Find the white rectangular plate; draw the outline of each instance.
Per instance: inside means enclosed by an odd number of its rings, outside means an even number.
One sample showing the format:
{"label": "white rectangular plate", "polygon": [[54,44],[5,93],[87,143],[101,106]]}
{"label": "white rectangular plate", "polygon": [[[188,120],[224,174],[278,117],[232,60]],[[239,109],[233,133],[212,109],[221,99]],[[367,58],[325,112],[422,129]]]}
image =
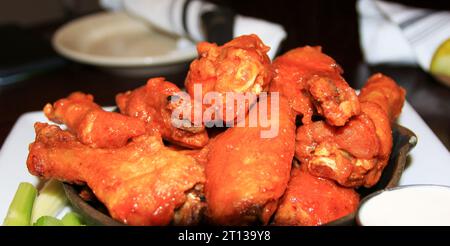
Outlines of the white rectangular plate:
{"label": "white rectangular plate", "polygon": [[[414,184],[438,184],[450,186],[450,156],[448,151],[417,113],[407,102],[399,119],[399,123],[413,131],[418,136],[418,144],[410,154],[410,158],[411,162],[404,172],[399,185]],[[26,160],[28,153],[28,145],[34,141],[35,134],[33,126],[35,122],[48,122],[42,112],[31,112],[23,115],[17,121],[9,135],[6,139],[0,152],[0,222],[1,224],[19,183],[25,181],[36,185],[39,181],[39,179],[29,174],[26,165]]]}

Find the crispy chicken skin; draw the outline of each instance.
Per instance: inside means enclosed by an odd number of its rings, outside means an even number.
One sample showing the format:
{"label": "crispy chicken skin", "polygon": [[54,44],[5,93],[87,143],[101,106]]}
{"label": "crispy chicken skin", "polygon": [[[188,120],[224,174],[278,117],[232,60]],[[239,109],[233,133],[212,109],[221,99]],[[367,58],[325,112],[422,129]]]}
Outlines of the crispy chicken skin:
{"label": "crispy chicken skin", "polygon": [[353,212],[357,209],[359,202],[359,196],[357,192],[350,188],[345,188],[340,186],[333,181],[311,175],[308,171],[301,167],[294,167],[291,172],[291,178],[286,191],[275,214],[273,223],[276,225],[293,226],[315,226],[324,224],[333,221]]}
{"label": "crispy chicken skin", "polygon": [[[343,127],[333,127],[322,121],[301,126],[297,129],[296,140],[296,158],[306,165],[311,173],[317,176],[333,179],[343,186],[352,187],[364,186],[370,187],[377,183],[385,166],[388,162],[392,146],[392,136],[390,122],[396,118],[390,119],[388,115],[398,115],[404,101],[404,90],[388,77],[377,73],[369,79],[366,87],[361,90],[365,92],[360,95],[362,113],[354,117]],[[390,88],[389,92],[384,92],[386,88]]]}
{"label": "crispy chicken skin", "polygon": [[[264,45],[257,35],[245,35],[236,38],[227,43],[222,46],[218,46],[213,43],[202,42],[197,45],[198,54],[198,58],[191,63],[189,72],[185,81],[185,86],[189,94],[194,98],[194,85],[197,84],[201,85],[202,91],[202,101],[205,93],[212,92],[216,92],[225,95],[225,93],[242,93],[249,92],[258,95],[263,91],[267,91],[270,82],[272,77],[272,71],[270,65],[270,60],[266,53],[270,48]],[[239,113],[245,114],[248,110],[248,108],[254,101],[249,101],[245,107],[241,113],[236,109],[231,119],[227,119],[225,112],[219,113],[213,117],[219,120],[230,121],[235,119]],[[222,101],[223,112],[226,110],[226,102]],[[204,109],[212,105],[206,104]]]}
{"label": "crispy chicken skin", "polygon": [[79,92],[74,92],[67,97],[56,101],[53,105],[47,104],[44,108],[44,112],[48,119],[56,123],[65,124],[70,131],[74,133],[81,142],[92,147],[107,148],[114,148],[124,146],[131,138],[145,134],[145,124],[137,119],[116,113],[104,111],[102,108],[93,102],[93,96]]}
{"label": "crispy chicken skin", "polygon": [[[280,97],[279,124],[278,135],[272,138],[261,138],[260,133],[264,127],[236,127],[230,128],[216,137],[210,147],[208,154],[208,161],[206,165],[206,174],[205,195],[208,206],[207,215],[210,221],[214,224],[226,225],[267,224],[270,218],[276,209],[278,201],[287,187],[294,152],[295,136],[295,117],[285,99]],[[249,114],[257,108],[253,107]]]}
{"label": "crispy chicken skin", "polygon": [[[121,148],[113,149],[101,149],[88,147],[79,142],[74,135],[67,131],[63,131],[57,126],[40,123],[35,123],[36,137],[35,142],[30,145],[27,166],[31,174],[44,178],[54,178],[73,183],[86,183],[93,191],[99,200],[104,203],[113,218],[130,225],[167,225],[172,221],[178,224],[192,224],[197,222],[204,207],[200,199],[196,199],[195,192],[205,181],[204,170],[193,158],[168,149],[163,144],[159,135],[144,135],[134,138],[132,142]],[[175,218],[175,210],[180,211]]]}
{"label": "crispy chicken skin", "polygon": [[405,95],[406,93],[404,89],[396,84],[392,79],[380,73],[377,73],[369,78],[366,84],[361,90],[361,92],[358,98],[360,102],[367,102],[374,103],[381,107],[387,114],[391,122],[396,120],[400,114],[405,100]]}
{"label": "crispy chicken skin", "polygon": [[[200,148],[206,145],[208,141],[208,136],[204,126],[195,127],[177,128],[173,125],[172,113],[175,106],[170,100],[171,96],[175,96],[175,94],[181,91],[177,86],[161,77],[148,80],[147,84],[132,91],[121,93],[116,96],[116,102],[122,114],[134,117],[142,121],[147,123],[147,132],[158,131],[162,136],[166,140],[185,147],[194,148]],[[183,116],[183,118],[191,123],[191,115]],[[190,102],[185,105],[193,105]]]}
{"label": "crispy chicken skin", "polygon": [[326,121],[331,125],[340,126],[344,125],[351,117],[360,113],[360,106],[355,92],[341,76],[342,70],[336,62],[330,57],[321,52],[321,47],[316,47],[306,46],[291,50],[284,54],[276,58],[272,65],[275,74],[270,87],[270,91],[277,91],[287,98],[296,113],[302,115],[302,121],[305,125],[311,123],[311,118],[315,111],[319,114],[325,117]]}

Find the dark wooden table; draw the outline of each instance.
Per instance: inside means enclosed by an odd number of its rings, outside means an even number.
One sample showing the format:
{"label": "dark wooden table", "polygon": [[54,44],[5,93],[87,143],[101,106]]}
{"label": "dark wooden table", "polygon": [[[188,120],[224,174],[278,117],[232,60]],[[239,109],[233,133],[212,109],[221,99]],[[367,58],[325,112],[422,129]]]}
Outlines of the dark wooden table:
{"label": "dark wooden table", "polygon": [[[357,15],[354,6],[354,1],[291,1],[274,5],[272,1],[258,1],[258,6],[252,1],[227,1],[226,4],[246,15],[261,17],[280,23],[285,27],[289,34],[288,39],[283,43],[282,51],[307,44],[323,46],[324,51],[336,59],[341,65],[345,71],[344,76],[353,87],[360,88],[369,75],[376,72],[382,72],[392,77],[407,90],[407,99],[445,145],[450,150],[450,89],[440,84],[430,76],[418,68],[412,67],[384,66],[369,66],[363,62],[358,39]],[[97,68],[70,62],[62,68],[35,76],[19,83],[0,88],[0,144],[2,144],[18,117],[22,114],[30,111],[41,110],[45,104],[66,96],[71,92],[79,90],[95,95],[95,101],[102,105],[113,105],[115,95],[119,92],[138,87],[146,82],[146,78],[134,78],[117,76]],[[30,30],[49,39],[59,25],[51,24],[34,28]],[[187,71],[183,71],[172,74],[160,74],[179,84],[183,83]],[[215,1],[221,3],[226,1]]]}

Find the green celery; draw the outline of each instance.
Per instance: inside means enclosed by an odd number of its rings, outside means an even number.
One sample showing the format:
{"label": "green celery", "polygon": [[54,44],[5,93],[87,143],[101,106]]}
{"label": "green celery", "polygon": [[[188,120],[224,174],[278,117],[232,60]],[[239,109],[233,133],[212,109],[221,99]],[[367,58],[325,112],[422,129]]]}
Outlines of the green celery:
{"label": "green celery", "polygon": [[32,184],[25,182],[21,182],[19,186],[11,203],[8,211],[3,223],[3,225],[8,226],[25,226],[30,225],[30,220],[33,206],[37,193],[36,188]]}
{"label": "green celery", "polygon": [[63,225],[62,221],[58,219],[51,216],[41,216],[34,224],[34,226],[63,226]]}
{"label": "green celery", "polygon": [[67,199],[64,191],[62,185],[62,183],[54,179],[52,179],[47,181],[39,192],[33,207],[32,212],[31,223],[33,223],[43,216],[55,216],[65,207],[67,203]]}
{"label": "green celery", "polygon": [[79,226],[83,225],[81,218],[79,215],[73,212],[69,212],[65,214],[61,221],[62,221],[63,225],[66,226]]}

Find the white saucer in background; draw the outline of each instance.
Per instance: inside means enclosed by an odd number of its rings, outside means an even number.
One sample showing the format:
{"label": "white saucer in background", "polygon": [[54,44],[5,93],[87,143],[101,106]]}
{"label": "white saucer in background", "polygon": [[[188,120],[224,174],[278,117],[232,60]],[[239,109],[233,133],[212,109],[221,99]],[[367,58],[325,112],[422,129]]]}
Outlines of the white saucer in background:
{"label": "white saucer in background", "polygon": [[196,58],[197,54],[195,45],[192,41],[165,33],[155,29],[148,23],[139,19],[131,17],[123,12],[102,12],[83,17],[70,22],[60,28],[55,34],[52,41],[54,48],[63,56],[69,59],[82,63],[110,69],[116,72],[124,73],[130,75],[161,75],[177,68],[186,67],[187,63]]}

